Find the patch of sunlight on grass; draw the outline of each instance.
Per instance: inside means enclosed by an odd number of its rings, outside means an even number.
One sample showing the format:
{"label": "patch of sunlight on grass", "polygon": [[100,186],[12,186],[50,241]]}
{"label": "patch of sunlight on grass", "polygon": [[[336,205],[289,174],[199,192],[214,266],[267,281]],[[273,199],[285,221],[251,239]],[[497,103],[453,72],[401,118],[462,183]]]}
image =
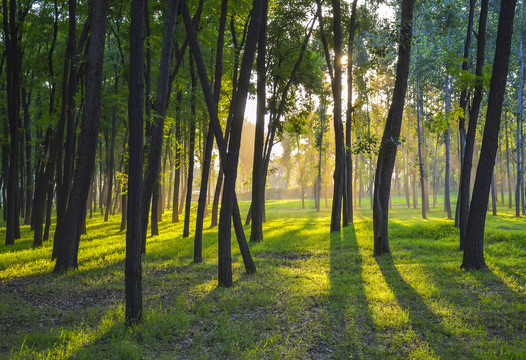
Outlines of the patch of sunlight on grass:
{"label": "patch of sunlight on grass", "polygon": [[[379,266],[370,256],[369,251],[365,248],[360,246],[359,250],[362,261],[364,265],[362,274],[365,292],[369,307],[372,312],[374,323],[380,327],[388,327],[401,328],[406,326],[409,322],[409,315],[398,303],[395,295],[387,283],[383,276]],[[357,244],[361,245],[359,239]]]}
{"label": "patch of sunlight on grass", "polygon": [[[501,268],[492,263],[493,258],[490,257],[487,262],[488,268],[500,278],[502,282],[506,284],[510,289],[521,295],[526,295],[526,286],[519,283],[519,276],[510,275],[502,270]],[[526,273],[523,272],[521,275],[522,279],[526,278]],[[520,273],[520,270],[516,270],[515,273]]]}
{"label": "patch of sunlight on grass", "polygon": [[435,355],[432,349],[431,350],[428,344],[423,344],[421,345],[411,349],[410,354],[410,359],[415,360],[436,359],[440,359],[440,357]]}

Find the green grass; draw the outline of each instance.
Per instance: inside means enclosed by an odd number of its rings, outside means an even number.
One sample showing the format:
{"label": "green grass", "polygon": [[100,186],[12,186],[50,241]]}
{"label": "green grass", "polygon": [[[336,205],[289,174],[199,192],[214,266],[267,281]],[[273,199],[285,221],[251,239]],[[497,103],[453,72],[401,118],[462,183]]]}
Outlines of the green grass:
{"label": "green grass", "polygon": [[[293,359],[354,358],[377,359],[526,359],[526,243],[525,218],[516,218],[506,208],[499,208],[499,217],[488,216],[485,249],[488,270],[467,273],[459,268],[462,254],[458,250],[458,232],[438,206],[430,211],[428,220],[421,220],[420,210],[396,206],[391,210],[390,235],[392,255],[372,257],[372,230],[371,211],[364,207],[357,210],[355,224],[339,234],[329,234],[330,212],[325,207],[318,213],[311,208],[302,210],[300,201],[269,201],[267,207],[267,221],[264,226],[265,242],[250,245],[258,270],[256,274],[246,276],[239,251],[233,240],[234,286],[229,289],[217,288],[217,229],[204,231],[203,264],[192,264],[193,238],[182,239],[182,223],[170,224],[171,214],[165,213],[160,236],[148,238],[147,253],[143,259],[145,320],[133,329],[124,326],[124,270],[125,236],[119,232],[119,216],[105,224],[99,214],[88,222],[88,234],[81,239],[79,255],[79,269],[66,274],[54,274],[50,241],[33,250],[31,234],[27,227],[22,227],[22,238],[12,247],[0,246],[0,358],[27,359]],[[246,213],[249,203],[241,203],[242,213]],[[403,204],[402,198],[394,203]]]}

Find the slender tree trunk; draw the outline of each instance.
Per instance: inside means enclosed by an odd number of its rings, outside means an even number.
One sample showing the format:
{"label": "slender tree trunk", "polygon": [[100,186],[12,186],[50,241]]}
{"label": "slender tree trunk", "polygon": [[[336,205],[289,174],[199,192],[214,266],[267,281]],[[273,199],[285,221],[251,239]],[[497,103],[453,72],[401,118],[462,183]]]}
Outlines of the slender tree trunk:
{"label": "slender tree trunk", "polygon": [[512,185],[511,181],[510,162],[509,147],[508,130],[508,126],[509,126],[507,118],[507,111],[504,111],[505,130],[506,152],[506,168],[507,172],[508,188],[508,206],[510,210],[512,207]]}
{"label": "slender tree trunk", "polygon": [[[330,232],[339,232],[341,227],[341,221],[342,201],[345,190],[345,184],[347,172],[345,158],[344,132],[342,118],[341,95],[341,89],[342,67],[341,63],[342,51],[342,34],[341,19],[340,0],[332,0],[333,12],[334,44],[334,73],[332,81],[332,91],[334,100],[333,117],[335,136],[335,160],[334,185]],[[348,225],[346,219],[344,225]]]}
{"label": "slender tree trunk", "polygon": [[188,172],[186,190],[186,195],[185,214],[184,221],[183,238],[189,237],[190,216],[192,197],[193,179],[195,148],[196,116],[196,95],[197,79],[194,68],[194,61],[190,53],[191,84],[191,112],[189,142],[188,167]]}
{"label": "slender tree trunk", "polygon": [[374,187],[373,214],[374,246],[374,254],[375,256],[390,252],[388,237],[388,206],[390,191],[391,180],[399,139],[409,71],[411,43],[412,39],[412,24],[414,0],[402,0],[401,24],[400,28],[401,34],[400,39],[404,39],[399,43],[399,54],[396,72],[396,77],[392,102],[389,110],[378,156]]}
{"label": "slender tree trunk", "polygon": [[252,220],[250,242],[258,242],[263,241],[262,220],[262,212],[264,205],[263,200],[265,184],[263,182],[264,175],[262,173],[264,166],[264,129],[266,109],[266,53],[267,21],[267,14],[268,0],[264,0],[264,7],[261,24],[259,31],[257,65],[257,105],[255,135],[252,177],[252,191],[251,220]]}
{"label": "slender tree trunk", "polygon": [[[523,135],[522,136],[523,121],[522,117],[523,113],[523,96],[525,79],[524,78],[524,56],[523,49],[524,43],[523,36],[523,32],[519,30],[519,56],[520,60],[519,69],[519,86],[518,91],[517,114],[516,152],[517,176],[515,198],[515,214],[518,218],[521,214],[521,208],[524,201],[522,193],[524,159],[522,155],[522,149],[523,145],[522,141]],[[521,23],[524,16],[524,2],[522,2],[521,11]]]}
{"label": "slender tree trunk", "polygon": [[357,0],[353,0],[351,7],[351,15],[349,33],[349,38],[347,58],[348,63],[347,76],[347,106],[346,117],[345,140],[345,150],[346,171],[345,184],[346,190],[345,192],[346,196],[343,201],[343,209],[344,226],[353,223],[353,180],[352,171],[353,167],[351,150],[352,136],[352,130],[353,100],[352,96],[353,82],[352,76],[353,66],[353,58],[354,40],[356,29],[356,16]]}
{"label": "slender tree trunk", "polygon": [[[450,197],[450,138],[451,126],[449,120],[449,116],[451,99],[449,79],[449,75],[446,75],[445,94],[445,114],[447,126],[445,137],[445,180],[444,205],[445,209],[448,219],[452,219],[452,215]],[[448,26],[448,35],[447,33],[448,48],[450,47],[450,43],[451,31],[450,26]]]}
{"label": "slender tree trunk", "polygon": [[181,113],[182,91],[177,91],[176,113],[176,117],[175,144],[175,166],[173,198],[173,202],[172,223],[176,223],[179,222],[179,197],[181,173],[181,167],[182,163],[181,158],[182,137],[181,124]]}
{"label": "slender tree trunk", "polygon": [[26,93],[25,89],[22,89],[22,96],[24,112],[24,134],[25,138],[26,168],[26,199],[25,210],[24,225],[31,225],[31,216],[33,200],[33,173],[31,164],[32,162],[31,138],[30,117],[29,108],[31,100],[31,93]]}
{"label": "slender tree trunk", "polygon": [[492,212],[493,216],[497,216],[496,196],[495,183],[495,178],[494,173],[492,177],[491,188],[491,192],[492,208]]}
{"label": "slender tree trunk", "polygon": [[465,238],[463,262],[461,267],[467,270],[472,269],[479,269],[485,267],[484,253],[483,249],[485,221],[489,195],[493,174],[493,170],[498,143],[498,137],[500,126],[500,118],[508,71],[516,0],[502,0],[500,9],[498,30],[492,74],[488,99],[488,106],[480,156],[473,192]]}
{"label": "slender tree trunk", "polygon": [[113,185],[113,178],[115,158],[114,155],[115,148],[116,126],[117,98],[119,86],[119,73],[117,67],[115,67],[115,73],[114,92],[115,100],[112,111],[111,132],[111,140],[108,168],[107,170],[109,183],[108,184],[108,190],[106,204],[106,210],[105,214],[104,221],[108,221],[109,213],[111,208]]}
{"label": "slender tree trunk", "polygon": [[426,201],[427,199],[425,195],[425,171],[423,162],[422,149],[422,142],[421,119],[421,112],[420,95],[419,78],[417,77],[416,83],[417,88],[416,92],[417,114],[417,123],[418,145],[418,153],[419,169],[421,189],[422,205],[422,215],[423,219],[426,219]]}

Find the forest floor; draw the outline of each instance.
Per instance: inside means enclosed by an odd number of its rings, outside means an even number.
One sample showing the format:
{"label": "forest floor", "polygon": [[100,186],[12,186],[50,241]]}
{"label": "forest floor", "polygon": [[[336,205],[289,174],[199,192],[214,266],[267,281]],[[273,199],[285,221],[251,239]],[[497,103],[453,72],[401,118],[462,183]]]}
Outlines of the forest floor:
{"label": "forest floor", "polygon": [[[78,271],[54,274],[50,240],[41,248],[33,249],[31,234],[27,226],[22,227],[22,238],[12,247],[0,246],[0,358],[27,359],[321,359],[329,358],[402,359],[526,359],[526,219],[514,217],[510,210],[499,207],[499,217],[488,216],[485,244],[487,270],[467,272],[460,269],[462,254],[458,249],[458,232],[439,206],[431,210],[428,220],[421,220],[420,210],[396,206],[391,210],[390,239],[392,254],[373,258],[371,211],[365,208],[356,210],[354,226],[346,227],[341,234],[329,234],[330,210],[325,208],[316,213],[310,200],[307,209],[301,209],[301,201],[268,201],[263,243],[249,244],[258,269],[256,274],[245,275],[241,257],[233,239],[233,261],[234,287],[227,289],[217,287],[217,229],[209,229],[204,232],[203,264],[192,264],[193,238],[182,239],[182,223],[171,224],[171,213],[166,213],[160,226],[161,236],[147,238],[147,254],[143,257],[144,321],[129,329],[124,324],[124,273],[125,235],[119,231],[120,215],[105,223],[100,214],[87,221],[87,235],[81,239]],[[242,202],[242,213],[246,213],[249,203]]]}

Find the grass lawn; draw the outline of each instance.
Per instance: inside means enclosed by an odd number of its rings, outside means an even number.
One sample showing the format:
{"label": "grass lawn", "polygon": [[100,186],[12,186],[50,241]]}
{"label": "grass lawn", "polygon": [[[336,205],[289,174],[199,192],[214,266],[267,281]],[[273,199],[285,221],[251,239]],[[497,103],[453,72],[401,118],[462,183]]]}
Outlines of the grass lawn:
{"label": "grass lawn", "polygon": [[[458,251],[458,232],[439,207],[431,210],[428,220],[421,220],[420,209],[406,209],[400,197],[391,211],[390,236],[392,255],[372,256],[372,228],[371,211],[364,207],[356,211],[354,225],[344,229],[341,234],[329,234],[330,210],[325,208],[318,213],[311,208],[302,210],[300,201],[268,201],[267,221],[264,225],[264,242],[250,245],[258,269],[256,274],[246,275],[236,242],[233,238],[234,286],[229,289],[217,288],[217,228],[204,231],[203,264],[192,264],[193,238],[182,239],[182,223],[171,224],[171,213],[165,213],[160,236],[148,238],[147,253],[143,258],[144,321],[133,329],[124,326],[124,273],[125,235],[119,232],[120,215],[105,223],[101,214],[88,221],[87,235],[82,237],[79,252],[79,269],[67,274],[54,274],[50,240],[42,248],[32,249],[32,237],[28,227],[22,227],[22,238],[12,247],[0,246],[0,358],[27,359],[315,359],[335,358],[396,359],[526,359],[526,219],[514,217],[511,211],[500,207],[498,218],[488,214],[485,248],[487,271],[466,272],[460,269],[462,253]],[[242,202],[242,214],[246,213],[249,203]]]}

